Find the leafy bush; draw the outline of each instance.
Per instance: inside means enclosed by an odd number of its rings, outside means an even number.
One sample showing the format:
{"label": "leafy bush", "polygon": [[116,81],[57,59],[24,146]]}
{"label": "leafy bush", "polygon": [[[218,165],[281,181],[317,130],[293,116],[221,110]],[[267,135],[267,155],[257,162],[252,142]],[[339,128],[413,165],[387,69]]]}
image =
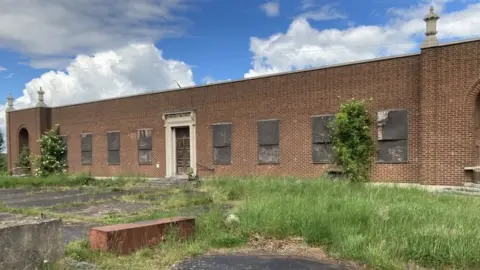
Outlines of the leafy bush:
{"label": "leafy bush", "polygon": [[36,156],[34,159],[34,165],[35,167],[34,172],[35,176],[39,176],[43,177],[48,176],[54,174],[65,174],[67,167],[67,163],[64,157],[66,150],[66,146],[62,140],[58,132],[59,127],[57,124],[54,128],[46,132],[41,137],[39,141],[40,147],[40,156]]}
{"label": "leafy bush", "polygon": [[20,153],[18,159],[18,161],[16,162],[15,166],[23,169],[25,173],[30,174],[31,170],[31,159],[30,152],[29,148],[25,147],[24,147]]}
{"label": "leafy bush", "polygon": [[357,101],[353,99],[341,105],[340,112],[336,114],[330,125],[332,132],[334,158],[337,165],[342,167],[344,176],[349,180],[353,182],[363,182],[368,181],[368,174],[371,167],[372,159],[372,155],[375,151],[375,147],[370,128],[372,121],[365,106],[365,100]]}

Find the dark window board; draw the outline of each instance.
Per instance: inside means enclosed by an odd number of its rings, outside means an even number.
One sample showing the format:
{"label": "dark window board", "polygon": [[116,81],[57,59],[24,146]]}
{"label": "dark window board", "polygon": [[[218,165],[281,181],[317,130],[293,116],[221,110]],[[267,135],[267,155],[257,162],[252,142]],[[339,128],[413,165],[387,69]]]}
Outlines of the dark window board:
{"label": "dark window board", "polygon": [[151,165],[152,163],[152,151],[150,150],[139,150],[139,164],[142,165]]}
{"label": "dark window board", "polygon": [[385,140],[378,142],[377,157],[377,163],[403,163],[408,162],[408,140]]}
{"label": "dark window board", "polygon": [[278,145],[266,145],[264,146],[259,146],[258,149],[258,163],[261,164],[279,164],[280,162],[280,149]]}
{"label": "dark window board", "polygon": [[140,129],[138,132],[138,149],[141,150],[152,150],[152,129]]}
{"label": "dark window board", "polygon": [[119,151],[120,149],[120,132],[108,132],[107,135],[107,143],[108,151]]}
{"label": "dark window board", "polygon": [[257,122],[258,134],[258,145],[260,146],[275,145],[279,145],[280,141],[279,135],[280,131],[280,121],[278,120],[264,120],[266,121],[261,121]]}
{"label": "dark window board", "polygon": [[331,131],[328,125],[333,120],[334,116],[335,115],[325,115],[321,116],[318,116],[312,117],[312,143],[323,143],[332,142],[331,133]]}

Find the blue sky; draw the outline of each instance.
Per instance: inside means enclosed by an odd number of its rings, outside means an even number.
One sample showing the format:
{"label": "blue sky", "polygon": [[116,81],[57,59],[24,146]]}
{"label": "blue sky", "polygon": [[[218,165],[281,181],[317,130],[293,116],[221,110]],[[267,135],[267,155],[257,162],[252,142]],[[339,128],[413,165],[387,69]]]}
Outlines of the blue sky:
{"label": "blue sky", "polygon": [[[15,98],[15,108],[31,107],[36,101],[36,92],[40,86],[46,91],[46,103],[53,106],[176,87],[174,81],[186,86],[243,78],[311,67],[418,51],[419,44],[424,36],[425,24],[422,20],[432,1],[423,0],[369,1],[277,0],[271,1],[235,0],[106,0],[102,2],[87,0],[69,3],[58,0],[52,0],[41,5],[28,1],[0,1],[0,71],[0,99],[4,101],[10,92]],[[480,2],[471,0],[435,0],[434,4],[440,17],[438,37],[442,42],[480,36]],[[0,105],[0,130],[4,125],[4,106]]]}

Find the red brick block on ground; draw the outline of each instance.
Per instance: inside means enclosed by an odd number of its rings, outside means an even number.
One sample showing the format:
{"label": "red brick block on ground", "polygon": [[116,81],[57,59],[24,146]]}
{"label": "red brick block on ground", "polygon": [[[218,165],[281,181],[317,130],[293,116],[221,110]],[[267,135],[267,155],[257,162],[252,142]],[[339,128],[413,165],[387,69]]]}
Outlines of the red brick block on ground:
{"label": "red brick block on ground", "polygon": [[175,217],[169,218],[125,224],[119,224],[101,227],[97,227],[90,229],[90,245],[92,249],[96,250],[112,252],[123,255],[130,253],[142,248],[156,245],[164,240],[168,229],[170,228],[178,232],[180,239],[186,239],[194,236],[195,232],[195,218],[191,217]]}

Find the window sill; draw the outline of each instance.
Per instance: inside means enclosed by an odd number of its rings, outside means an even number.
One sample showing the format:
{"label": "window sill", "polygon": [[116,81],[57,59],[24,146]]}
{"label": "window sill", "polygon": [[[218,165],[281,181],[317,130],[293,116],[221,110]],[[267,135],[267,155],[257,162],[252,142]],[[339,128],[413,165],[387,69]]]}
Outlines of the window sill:
{"label": "window sill", "polygon": [[393,162],[388,162],[376,161],[375,164],[389,164],[393,165],[398,164],[407,164],[411,163],[409,161],[395,162],[391,161]]}
{"label": "window sill", "polygon": [[270,163],[266,162],[257,162],[257,165],[280,165],[280,162],[272,162]]}

